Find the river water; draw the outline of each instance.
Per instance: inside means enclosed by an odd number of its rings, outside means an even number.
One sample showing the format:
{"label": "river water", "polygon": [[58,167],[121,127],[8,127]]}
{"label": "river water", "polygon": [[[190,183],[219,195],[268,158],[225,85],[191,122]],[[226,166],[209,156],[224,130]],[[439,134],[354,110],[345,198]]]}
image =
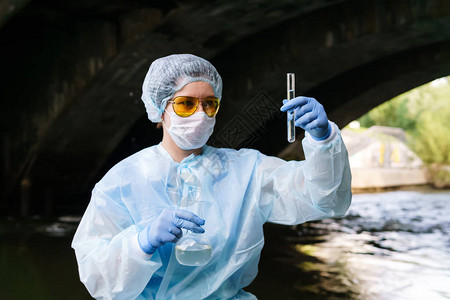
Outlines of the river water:
{"label": "river water", "polygon": [[332,232],[325,242],[319,244],[315,255],[330,263],[344,265],[348,283],[358,294],[358,299],[450,299],[450,192],[423,193],[412,191],[398,191],[379,194],[363,194],[354,196],[353,204],[346,218],[338,222],[328,221],[322,224],[330,228]]}
{"label": "river water", "polygon": [[[293,227],[269,224],[265,227],[266,241],[257,278],[247,290],[257,295],[259,299],[362,299],[366,300],[377,299],[450,299],[450,191],[408,190],[354,195],[352,204],[345,218],[313,222]],[[70,243],[79,218],[64,218],[51,222],[37,218],[26,222],[18,222],[14,219],[0,221],[0,299],[91,299],[78,279],[75,259]]]}
{"label": "river water", "polygon": [[[435,191],[428,189],[422,190],[396,191],[354,195],[351,206],[345,218],[336,220],[332,219],[308,223],[291,229],[284,241],[280,239],[276,243],[283,245],[284,252],[275,250],[270,253],[262,253],[266,257],[262,262],[260,275],[264,278],[255,280],[256,287],[252,291],[262,299],[272,299],[277,294],[271,293],[270,282],[277,277],[281,277],[280,283],[288,292],[278,299],[406,299],[414,300],[433,299],[450,299],[450,191]],[[273,230],[271,236],[282,231],[280,226]],[[283,273],[289,273],[287,277],[283,278]],[[289,285],[283,285],[287,280]],[[263,293],[257,292],[264,289]]]}

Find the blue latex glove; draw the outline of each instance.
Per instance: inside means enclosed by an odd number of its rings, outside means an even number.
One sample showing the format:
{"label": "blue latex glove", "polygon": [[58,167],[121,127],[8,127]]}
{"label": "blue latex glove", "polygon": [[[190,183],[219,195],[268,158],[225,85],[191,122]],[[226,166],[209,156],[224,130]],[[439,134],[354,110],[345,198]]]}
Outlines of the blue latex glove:
{"label": "blue latex glove", "polygon": [[204,229],[200,225],[204,225],[205,221],[191,212],[185,210],[173,209],[165,209],[152,224],[139,232],[138,237],[139,244],[141,248],[145,253],[150,254],[154,253],[158,248],[169,242],[176,243],[182,236],[182,228],[190,230],[196,233],[204,233]]}
{"label": "blue latex glove", "polygon": [[279,109],[284,112],[293,109],[295,110],[295,126],[300,127],[306,131],[316,140],[323,140],[329,137],[331,133],[331,126],[328,121],[326,113],[323,107],[316,99],[301,96],[290,100],[283,100],[283,106]]}

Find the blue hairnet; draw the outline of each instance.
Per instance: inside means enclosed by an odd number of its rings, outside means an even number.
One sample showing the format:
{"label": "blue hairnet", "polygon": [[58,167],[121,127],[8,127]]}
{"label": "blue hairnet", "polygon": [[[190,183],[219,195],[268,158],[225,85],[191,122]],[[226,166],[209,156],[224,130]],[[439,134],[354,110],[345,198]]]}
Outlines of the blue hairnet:
{"label": "blue hairnet", "polygon": [[221,99],[222,95],[222,79],[213,65],[206,60],[197,56],[190,54],[175,54],[157,59],[152,63],[147,73],[142,87],[143,91],[142,97],[149,119],[155,123],[160,121],[168,100],[172,98],[175,93],[189,83],[199,81],[203,81],[211,85],[217,98]]}

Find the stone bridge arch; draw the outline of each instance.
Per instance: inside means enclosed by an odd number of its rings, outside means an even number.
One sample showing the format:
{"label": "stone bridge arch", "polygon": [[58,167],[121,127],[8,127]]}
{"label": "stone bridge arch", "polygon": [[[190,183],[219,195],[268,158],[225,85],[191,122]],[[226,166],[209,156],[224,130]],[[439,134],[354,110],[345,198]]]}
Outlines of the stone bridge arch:
{"label": "stone bridge arch", "polygon": [[1,207],[15,210],[21,207],[24,213],[70,213],[83,211],[93,185],[110,166],[126,155],[158,141],[161,133],[145,120],[145,111],[140,99],[140,89],[146,70],[153,59],[167,54],[189,52],[210,59],[224,78],[223,104],[212,141],[213,145],[235,147],[252,146],[268,154],[276,154],[286,147],[285,119],[276,109],[285,95],[285,72],[295,72],[297,77],[297,93],[316,97],[324,104],[331,119],[342,126],[390,98],[417,86],[450,73],[450,3],[445,0],[358,1],[354,0],[316,1],[255,1],[248,3],[224,1],[159,2],[155,1],[83,1],[71,4],[50,0],[45,2],[5,0],[3,4],[22,3],[22,9],[0,10],[0,33],[2,64],[0,99],[1,103],[3,165],[0,178],[3,186]]}

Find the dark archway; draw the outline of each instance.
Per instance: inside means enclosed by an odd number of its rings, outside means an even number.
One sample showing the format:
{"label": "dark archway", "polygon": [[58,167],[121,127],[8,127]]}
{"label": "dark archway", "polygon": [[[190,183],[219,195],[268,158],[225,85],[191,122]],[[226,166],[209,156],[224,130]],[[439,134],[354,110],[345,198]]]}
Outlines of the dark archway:
{"label": "dark archway", "polygon": [[218,146],[240,147],[247,146],[255,147],[268,154],[276,154],[286,146],[284,117],[277,111],[285,92],[285,72],[297,73],[297,92],[318,98],[325,105],[330,118],[342,126],[391,97],[434,79],[450,74],[450,5],[446,0],[423,1],[337,1],[275,1],[262,1],[251,4],[223,1],[192,1],[188,3],[147,1],[84,1],[72,4],[50,1],[23,1],[23,10],[7,14],[1,14],[3,25],[0,29],[1,51],[3,62],[1,101],[3,167],[0,178],[3,184],[2,207],[16,207],[19,194],[31,193],[31,212],[44,213],[43,203],[48,202],[48,213],[53,208],[59,213],[80,212],[87,202],[90,189],[107,168],[125,155],[157,141],[160,133],[145,120],[145,112],[140,100],[140,89],[146,70],[153,59],[171,53],[190,52],[211,60],[223,76],[225,89],[223,103],[212,143]]}

